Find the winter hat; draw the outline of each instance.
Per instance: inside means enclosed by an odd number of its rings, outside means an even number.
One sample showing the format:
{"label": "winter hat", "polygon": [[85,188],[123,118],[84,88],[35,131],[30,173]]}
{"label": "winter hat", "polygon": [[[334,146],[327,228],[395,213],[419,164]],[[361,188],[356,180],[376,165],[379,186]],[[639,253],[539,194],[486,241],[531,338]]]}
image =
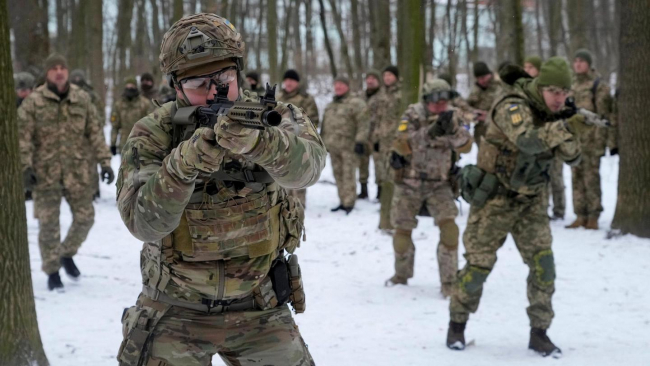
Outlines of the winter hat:
{"label": "winter hat", "polygon": [[44,66],[46,72],[51,69],[58,65],[59,65],[67,69],[68,67],[66,58],[62,55],[57,53],[53,53],[48,56],[45,61]]}
{"label": "winter hat", "polygon": [[259,74],[256,72],[252,71],[247,73],[246,73],[245,77],[247,78],[251,78],[251,79],[255,80],[256,83],[259,83]]}
{"label": "winter hat", "polygon": [[589,50],[585,49],[581,49],[577,50],[574,56],[574,59],[579,58],[585,61],[591,66],[593,61],[593,57],[591,52]]}
{"label": "winter hat", "polygon": [[344,76],[337,76],[334,80],[334,82],[341,82],[345,84],[349,87],[350,86],[350,82],[348,78]]}
{"label": "winter hat", "polygon": [[284,73],[283,80],[288,79],[290,79],[300,82],[300,77],[297,71],[293,69],[289,69]]}
{"label": "winter hat", "polygon": [[542,64],[542,60],[541,57],[537,56],[528,56],[524,61],[524,63],[529,63],[533,65],[537,70],[540,70]]}
{"label": "winter hat", "polygon": [[149,73],[143,73],[140,77],[141,80],[148,80],[153,82],[154,80],[153,75]]}
{"label": "winter hat", "polygon": [[366,78],[370,76],[372,76],[376,78],[380,83],[380,84],[382,83],[382,79],[378,70],[372,69],[366,72]]}
{"label": "winter hat", "polygon": [[387,67],[382,71],[385,72],[389,72],[393,74],[398,80],[399,78],[399,71],[397,67],[398,66],[391,65]]}
{"label": "winter hat", "polygon": [[537,79],[537,84],[540,86],[556,86],[565,89],[570,89],[572,80],[570,68],[568,62],[563,58],[555,56],[549,59],[541,66],[539,75]]}
{"label": "winter hat", "polygon": [[133,84],[137,86],[137,81],[135,77],[126,77],[124,81],[124,85],[131,84]]}
{"label": "winter hat", "polygon": [[473,66],[473,71],[474,75],[476,78],[490,74],[492,74],[492,72],[489,68],[485,62],[475,62]]}
{"label": "winter hat", "polygon": [[15,88],[16,90],[25,89],[32,89],[34,85],[35,79],[30,73],[24,72],[20,72],[14,76],[14,80]]}

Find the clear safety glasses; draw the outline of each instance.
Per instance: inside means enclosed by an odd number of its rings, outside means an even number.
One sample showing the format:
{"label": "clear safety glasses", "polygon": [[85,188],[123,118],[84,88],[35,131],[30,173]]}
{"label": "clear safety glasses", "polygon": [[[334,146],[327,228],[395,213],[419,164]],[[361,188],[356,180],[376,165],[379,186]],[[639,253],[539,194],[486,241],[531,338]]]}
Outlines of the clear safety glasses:
{"label": "clear safety glasses", "polygon": [[237,72],[236,67],[231,67],[209,75],[193,77],[181,80],[180,82],[183,88],[196,90],[201,89],[205,89],[206,91],[210,88],[212,80],[216,85],[225,85],[230,83],[236,80],[237,76]]}
{"label": "clear safety glasses", "polygon": [[440,92],[435,92],[425,95],[424,98],[425,102],[431,102],[435,103],[441,100],[445,100],[447,101],[451,99],[452,95],[453,94],[449,91],[438,91]]}

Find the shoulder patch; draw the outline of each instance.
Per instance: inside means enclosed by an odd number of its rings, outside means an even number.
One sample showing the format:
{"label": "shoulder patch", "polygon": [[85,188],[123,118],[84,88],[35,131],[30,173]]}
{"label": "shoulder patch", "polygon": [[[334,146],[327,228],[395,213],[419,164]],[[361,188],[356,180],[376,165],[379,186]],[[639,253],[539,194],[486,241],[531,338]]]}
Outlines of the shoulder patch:
{"label": "shoulder patch", "polygon": [[399,125],[398,127],[398,131],[401,132],[403,132],[407,130],[409,121],[407,120],[402,120]]}
{"label": "shoulder patch", "polygon": [[508,111],[511,121],[511,123],[515,126],[516,126],[520,125],[523,121],[523,116],[521,115],[521,111],[518,104],[512,104],[508,107]]}

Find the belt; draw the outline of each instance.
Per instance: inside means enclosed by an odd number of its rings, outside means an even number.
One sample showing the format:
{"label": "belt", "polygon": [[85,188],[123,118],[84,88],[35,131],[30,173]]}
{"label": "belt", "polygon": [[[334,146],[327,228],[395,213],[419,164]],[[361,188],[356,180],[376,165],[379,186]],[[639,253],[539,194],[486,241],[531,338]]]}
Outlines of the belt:
{"label": "belt", "polygon": [[264,171],[253,171],[246,169],[239,171],[230,171],[228,172],[220,170],[215,172],[211,174],[211,177],[219,181],[233,181],[251,183],[260,183],[269,184],[274,182],[273,178],[272,178],[268,172]]}
{"label": "belt", "polygon": [[162,302],[171,305],[185,308],[210,314],[237,311],[255,310],[255,304],[254,297],[250,296],[242,299],[228,300],[213,300],[205,298],[202,299],[201,303],[191,302],[181,300],[173,298],[164,293],[164,292],[153,289],[147,286],[143,286],[142,293],[153,300]]}

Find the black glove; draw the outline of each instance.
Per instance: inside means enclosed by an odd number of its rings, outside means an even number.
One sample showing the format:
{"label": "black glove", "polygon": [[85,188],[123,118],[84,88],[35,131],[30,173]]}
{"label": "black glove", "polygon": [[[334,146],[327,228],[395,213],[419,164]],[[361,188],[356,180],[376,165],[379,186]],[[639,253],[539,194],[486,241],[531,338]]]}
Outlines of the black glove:
{"label": "black glove", "polygon": [[113,171],[111,167],[107,166],[102,166],[100,175],[103,182],[105,181],[107,184],[111,184],[114,180],[115,176]]}
{"label": "black glove", "polygon": [[431,138],[435,138],[441,136],[447,135],[451,135],[454,133],[453,118],[453,111],[446,111],[439,114],[437,121],[430,127],[428,133]]}
{"label": "black glove", "polygon": [[610,151],[610,156],[613,156],[618,155],[618,148],[611,148]]}
{"label": "black glove", "polygon": [[25,169],[23,173],[24,185],[25,190],[30,191],[32,191],[33,187],[37,184],[37,178],[34,172],[33,168],[29,167]]}
{"label": "black glove", "polygon": [[364,155],[365,151],[365,147],[363,143],[356,143],[354,147],[354,152],[358,155]]}
{"label": "black glove", "polygon": [[396,153],[397,152],[392,152],[390,159],[390,164],[392,168],[397,170],[400,169],[404,168],[406,165],[406,159],[402,156]]}
{"label": "black glove", "polygon": [[380,144],[379,146],[379,142],[375,142],[373,146],[375,152],[379,152],[380,151],[379,148]]}
{"label": "black glove", "polygon": [[115,156],[117,153],[117,147],[115,145],[111,145],[110,148],[110,150],[113,156]]}

